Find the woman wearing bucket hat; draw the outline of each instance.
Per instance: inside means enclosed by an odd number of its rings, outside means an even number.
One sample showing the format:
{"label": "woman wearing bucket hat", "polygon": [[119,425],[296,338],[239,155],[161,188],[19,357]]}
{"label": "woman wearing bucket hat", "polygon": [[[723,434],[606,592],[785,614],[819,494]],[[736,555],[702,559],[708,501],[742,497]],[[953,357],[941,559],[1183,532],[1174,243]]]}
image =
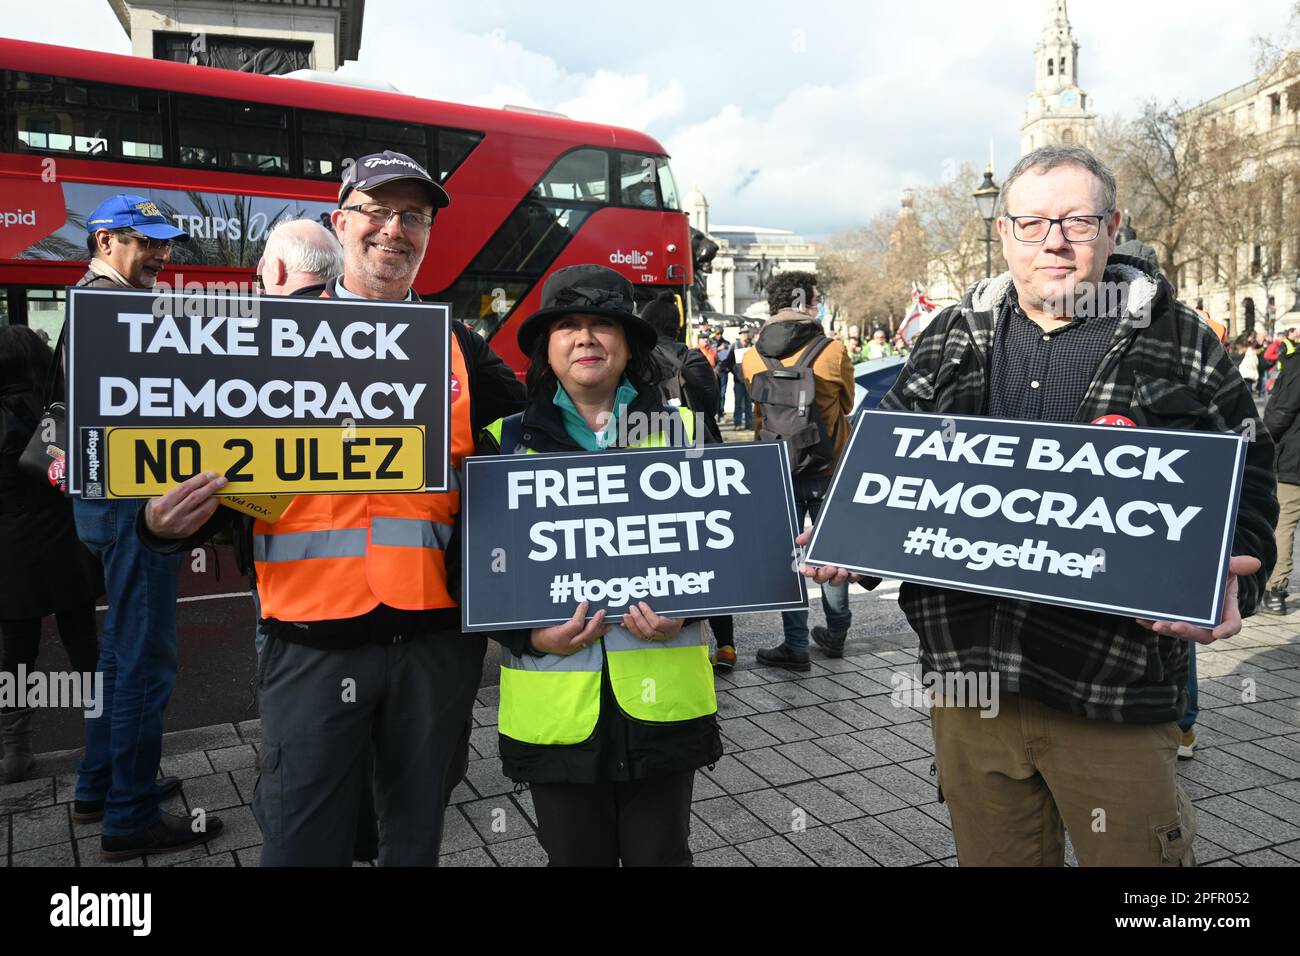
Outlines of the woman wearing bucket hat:
{"label": "woman wearing bucket hat", "polygon": [[[644,600],[630,606],[621,624],[605,624],[603,609],[587,620],[584,601],[565,625],[504,633],[499,712],[500,754],[506,776],[531,785],[541,841],[552,865],[689,865],[690,804],[695,770],[722,757],[713,680],[702,622],[661,617]],[[485,450],[516,454],[685,445],[694,441],[696,420],[691,411],[664,406],[654,383],[656,368],[650,355],[658,337],[650,325],[633,313],[632,285],[615,271],[596,265],[577,265],[557,271],[544,284],[541,309],[523,322],[516,339],[530,362],[527,377],[529,404],[523,413],[494,423],[484,434]],[[644,694],[647,680],[655,692]]]}

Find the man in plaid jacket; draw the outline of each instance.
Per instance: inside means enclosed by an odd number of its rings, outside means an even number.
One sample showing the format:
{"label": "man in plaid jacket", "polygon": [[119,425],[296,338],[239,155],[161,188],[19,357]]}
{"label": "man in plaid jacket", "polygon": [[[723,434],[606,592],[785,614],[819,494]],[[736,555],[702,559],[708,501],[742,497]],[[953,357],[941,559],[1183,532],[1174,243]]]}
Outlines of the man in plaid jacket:
{"label": "man in plaid jacket", "polygon": [[[1192,865],[1192,806],[1176,780],[1177,720],[1187,708],[1188,641],[1208,642],[1234,635],[1259,602],[1276,556],[1272,529],[1278,513],[1272,442],[1258,417],[1249,391],[1212,331],[1180,301],[1166,279],[1142,261],[1112,254],[1120,221],[1114,176],[1090,151],[1079,147],[1054,146],[1028,153],[1011,172],[1004,185],[998,229],[1010,272],[976,284],[961,304],[943,310],[919,339],[900,378],[881,404],[882,409],[1086,423],[1108,416],[1141,426],[1245,433],[1252,438],[1247,457],[1222,624],[1211,630],[906,583],[898,600],[920,640],[922,670],[931,674],[985,675],[995,683],[1001,703],[996,715],[937,702],[932,713],[940,794],[949,806],[960,864],[967,865],[1061,865],[1066,830],[1083,865]],[[804,569],[819,582],[858,579],[841,568]]]}

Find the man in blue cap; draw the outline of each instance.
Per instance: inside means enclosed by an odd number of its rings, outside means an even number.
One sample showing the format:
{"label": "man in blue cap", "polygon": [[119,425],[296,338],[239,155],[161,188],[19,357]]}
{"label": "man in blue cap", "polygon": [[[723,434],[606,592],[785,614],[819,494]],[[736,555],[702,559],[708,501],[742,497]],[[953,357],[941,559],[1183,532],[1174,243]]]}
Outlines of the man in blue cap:
{"label": "man in blue cap", "polygon": [[189,241],[188,234],[168,222],[158,207],[146,197],[117,193],[97,207],[87,220],[87,247],[92,259],[87,274],[78,282],[78,286],[148,289],[154,286],[159,272],[167,265],[174,243]]}
{"label": "man in blue cap", "polygon": [[[191,817],[161,811],[159,801],[179,791],[181,781],[170,777],[158,778],[164,711],[174,686],[177,672],[176,603],[181,557],[154,553],[143,546],[134,531],[137,510],[146,502],[135,499],[77,499],[73,502],[78,536],[103,563],[108,602],[97,671],[102,673],[104,707],[99,717],[86,720],[86,751],[79,768],[73,812],[74,823],[102,822],[101,858],[107,862],[181,850],[206,840],[221,831],[221,821],[212,815]],[[87,219],[89,269],[77,286],[132,289],[151,289],[171,255],[173,242],[188,241],[189,235],[169,223],[155,204],[143,196],[121,194],[106,199]]]}

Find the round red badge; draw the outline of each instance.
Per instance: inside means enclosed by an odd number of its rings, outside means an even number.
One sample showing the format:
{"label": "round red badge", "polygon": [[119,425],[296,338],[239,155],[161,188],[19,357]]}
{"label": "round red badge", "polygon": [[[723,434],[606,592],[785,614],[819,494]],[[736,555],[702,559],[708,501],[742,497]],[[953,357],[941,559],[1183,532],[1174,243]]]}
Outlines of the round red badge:
{"label": "round red badge", "polygon": [[1136,423],[1132,420],[1125,416],[1117,414],[1107,414],[1096,419],[1091,423],[1101,425],[1114,425],[1130,427],[1136,427]]}
{"label": "round red badge", "polygon": [[61,490],[64,486],[66,471],[66,459],[63,457],[59,457],[52,460],[47,470],[47,476],[52,486]]}
{"label": "round red badge", "polygon": [[452,403],[456,402],[462,395],[461,383],[455,373],[451,373],[450,378],[449,392],[451,396]]}

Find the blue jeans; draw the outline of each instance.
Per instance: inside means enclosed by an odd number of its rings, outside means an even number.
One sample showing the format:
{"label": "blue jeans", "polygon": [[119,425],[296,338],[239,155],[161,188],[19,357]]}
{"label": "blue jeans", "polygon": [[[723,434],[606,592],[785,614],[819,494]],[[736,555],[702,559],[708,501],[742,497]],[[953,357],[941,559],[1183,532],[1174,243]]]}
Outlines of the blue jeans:
{"label": "blue jeans", "polygon": [[86,720],[86,747],[75,792],[76,800],[105,801],[102,833],[123,837],[151,826],[160,816],[156,777],[160,762],[164,711],[174,687],[177,670],[176,603],[181,556],[162,556],[145,548],[134,531],[141,500],[77,500],[73,501],[77,535],[103,564],[109,607],[102,630],[98,672],[103,674],[104,707],[100,717]]}
{"label": "blue jeans", "polygon": [[1196,656],[1196,642],[1189,641],[1189,658],[1188,681],[1189,702],[1187,711],[1178,722],[1179,729],[1185,732],[1193,727],[1199,713],[1197,679]]}
{"label": "blue jeans", "polygon": [[[815,523],[830,485],[830,476],[814,478],[795,478],[794,491],[796,511],[796,528],[803,530],[805,514]],[[826,584],[821,585],[821,601],[830,634],[840,638],[846,634],[851,624],[851,614],[848,597],[848,582],[837,586]],[[807,651],[809,644],[808,611],[781,612],[786,647],[798,651]]]}
{"label": "blue jeans", "polygon": [[733,395],[734,399],[733,420],[733,428],[753,428],[754,424],[753,415],[753,403],[748,392],[743,376],[739,372],[734,376]]}

